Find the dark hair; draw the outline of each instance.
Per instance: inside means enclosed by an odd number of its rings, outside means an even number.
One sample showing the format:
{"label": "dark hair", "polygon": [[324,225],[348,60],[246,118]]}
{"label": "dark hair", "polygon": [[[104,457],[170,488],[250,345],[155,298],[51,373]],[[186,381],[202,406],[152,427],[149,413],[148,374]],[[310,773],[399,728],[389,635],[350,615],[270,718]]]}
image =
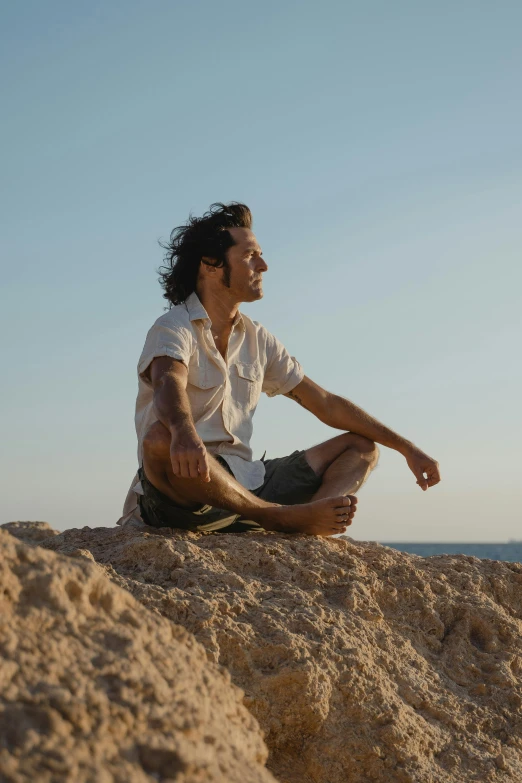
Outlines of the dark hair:
{"label": "dark hair", "polygon": [[197,278],[201,260],[205,256],[216,260],[213,266],[227,268],[226,251],[236,243],[227,229],[235,227],[252,228],[252,215],[250,210],[245,204],[234,202],[227,204],[217,202],[212,204],[207,212],[200,218],[194,218],[190,213],[188,223],[172,230],[169,243],[160,243],[165,250],[164,265],[158,270],[160,282],[164,290],[164,296],[172,306],[184,302],[191,293],[195,291]]}

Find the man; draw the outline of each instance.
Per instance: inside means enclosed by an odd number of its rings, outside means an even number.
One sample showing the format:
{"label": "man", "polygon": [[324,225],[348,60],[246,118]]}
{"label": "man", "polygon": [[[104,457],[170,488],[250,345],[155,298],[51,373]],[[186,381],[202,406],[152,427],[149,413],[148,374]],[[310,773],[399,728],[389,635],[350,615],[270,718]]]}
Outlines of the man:
{"label": "man", "polygon": [[[202,531],[243,532],[256,529],[327,536],[343,533],[352,522],[357,502],[356,494],[378,461],[377,443],[401,452],[423,491],[440,481],[438,464],[410,442],[390,430],[348,400],[327,391],[304,375],[300,364],[271,333],[239,311],[239,304],[263,298],[262,277],[268,268],[252,228],[252,215],[244,203],[213,204],[203,218],[193,218],[172,232],[160,278],[171,308],[150,328],[138,366],[139,388],[136,407],[139,470],[130,488],[119,525],[132,522]],[[253,416],[262,390],[270,396],[282,394],[300,404],[327,425],[344,432],[323,443],[282,458],[253,461],[250,443]]]}

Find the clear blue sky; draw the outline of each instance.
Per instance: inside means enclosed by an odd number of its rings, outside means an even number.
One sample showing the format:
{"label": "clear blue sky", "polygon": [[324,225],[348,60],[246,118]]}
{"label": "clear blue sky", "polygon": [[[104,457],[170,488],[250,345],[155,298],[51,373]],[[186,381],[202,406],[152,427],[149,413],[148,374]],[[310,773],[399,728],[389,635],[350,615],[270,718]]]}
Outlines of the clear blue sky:
{"label": "clear blue sky", "polygon": [[[272,2],[34,2],[5,6],[0,53],[2,76],[2,303],[0,313],[3,342],[1,521],[39,519],[61,528],[115,524],[136,465],[134,417],[137,361],[147,330],[165,307],[156,273],[162,257],[156,241],[215,201],[243,200],[253,209],[255,230],[268,262],[264,299],[244,309],[280,338],[314,381],[351,399],[440,460],[443,483],[422,494],[400,455],[383,449],[380,465],[361,494],[357,518],[349,533],[362,540],[501,540],[522,536],[521,417],[522,74],[520,2]],[[336,435],[288,399],[264,399],[257,410],[254,456],[279,456]]]}

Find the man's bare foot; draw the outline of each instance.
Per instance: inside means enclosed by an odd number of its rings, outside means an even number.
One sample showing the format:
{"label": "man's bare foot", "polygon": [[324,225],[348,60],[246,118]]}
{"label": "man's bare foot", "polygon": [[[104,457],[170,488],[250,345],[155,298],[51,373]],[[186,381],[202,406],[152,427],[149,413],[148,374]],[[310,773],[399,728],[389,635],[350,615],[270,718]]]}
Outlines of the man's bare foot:
{"label": "man's bare foot", "polygon": [[327,498],[304,504],[295,505],[273,506],[269,508],[256,509],[252,514],[252,518],[268,530],[289,533],[302,533],[311,535],[330,536],[345,532],[347,526],[351,525],[356,509],[357,499],[354,495],[342,496]]}

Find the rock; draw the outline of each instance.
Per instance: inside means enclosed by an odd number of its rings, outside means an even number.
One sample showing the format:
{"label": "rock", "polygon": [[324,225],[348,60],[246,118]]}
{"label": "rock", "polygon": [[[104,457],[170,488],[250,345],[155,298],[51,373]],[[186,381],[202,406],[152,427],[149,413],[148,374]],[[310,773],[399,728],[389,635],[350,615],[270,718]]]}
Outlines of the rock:
{"label": "rock", "polygon": [[522,565],[458,556],[418,558],[370,542],[265,533],[203,535],[180,531],[113,528],[68,530],[43,542],[45,548],[66,553],[88,550],[116,584],[129,590],[146,608],[190,630],[206,649],[209,662],[223,665],[245,693],[244,703],[259,722],[270,750],[269,767],[280,783],[463,783],[467,781],[522,781]]}
{"label": "rock", "polygon": [[495,759],[496,764],[499,769],[506,770],[507,768],[506,760],[503,754],[499,754]]}
{"label": "rock", "polygon": [[14,522],[4,523],[0,527],[8,532],[12,535],[30,545],[37,545],[45,540],[58,535],[58,531],[54,530],[47,522],[33,521],[35,522],[25,521],[12,521]]}
{"label": "rock", "polygon": [[[7,532],[31,541],[45,531],[39,522],[33,533],[12,523],[0,531],[0,576],[0,780],[4,783],[141,783],[156,781],[183,783],[274,783],[274,777],[264,768],[267,752],[258,724],[242,703],[242,692],[230,682],[229,674],[210,661],[191,633],[146,608],[103,575],[101,567],[89,562],[90,549],[78,547],[83,553],[73,559],[22,543]],[[48,542],[61,536],[52,534],[39,539]]]}

